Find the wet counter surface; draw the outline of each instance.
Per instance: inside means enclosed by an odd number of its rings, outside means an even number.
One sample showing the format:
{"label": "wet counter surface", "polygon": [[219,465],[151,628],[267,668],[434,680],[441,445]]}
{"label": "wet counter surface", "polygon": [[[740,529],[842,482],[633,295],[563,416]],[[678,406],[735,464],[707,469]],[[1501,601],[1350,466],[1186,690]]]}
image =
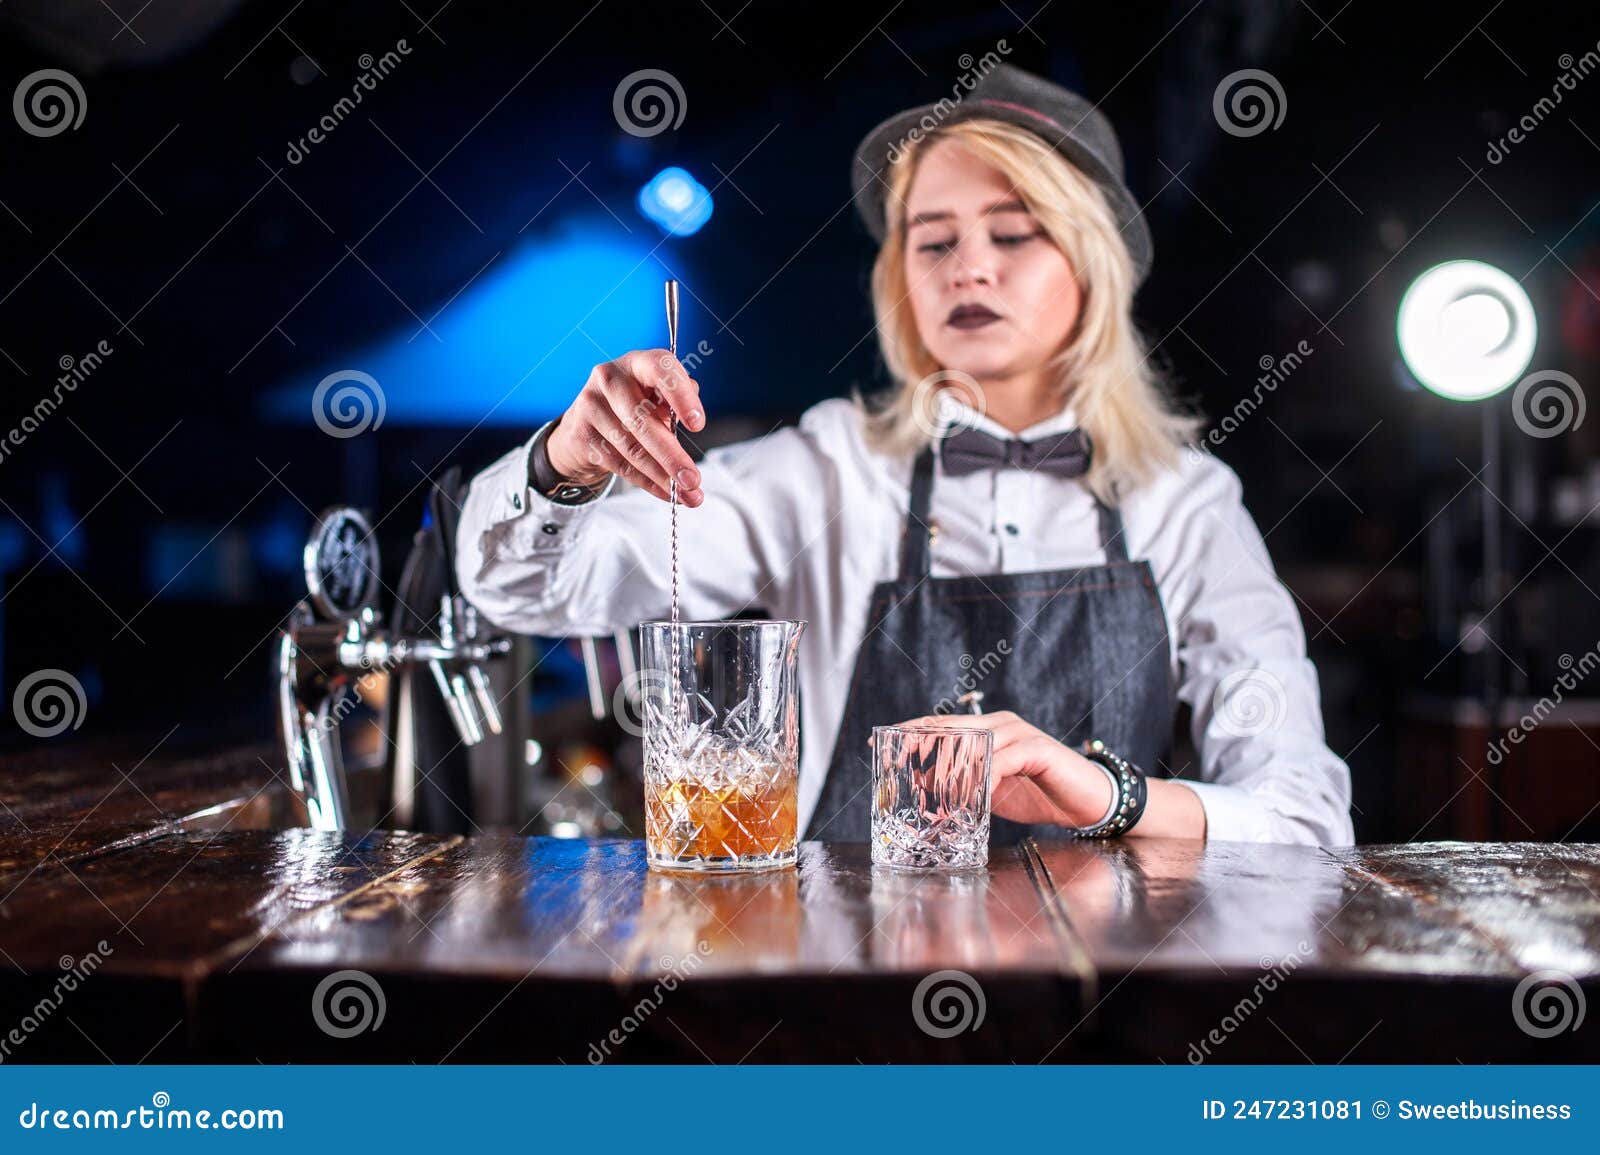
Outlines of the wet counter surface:
{"label": "wet counter surface", "polygon": [[1600,990],[1600,846],[1438,843],[1336,849],[1145,839],[996,848],[987,873],[927,876],[873,869],[865,845],[803,843],[795,871],[705,878],[647,872],[640,842],[374,832],[364,837],[288,828],[265,748],[213,757],[148,757],[113,747],[79,750],[71,767],[44,755],[0,758],[0,1032],[22,1025],[4,1061],[686,1061],[1037,1061],[1538,1062],[1600,1059],[1600,1026],[1572,1019]]}

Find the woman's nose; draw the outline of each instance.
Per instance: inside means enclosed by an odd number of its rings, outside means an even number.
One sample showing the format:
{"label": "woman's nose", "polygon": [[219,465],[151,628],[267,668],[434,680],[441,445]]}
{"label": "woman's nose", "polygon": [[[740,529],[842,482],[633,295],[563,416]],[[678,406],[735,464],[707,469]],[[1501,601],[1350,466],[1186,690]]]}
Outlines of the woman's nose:
{"label": "woman's nose", "polygon": [[993,281],[993,273],[988,262],[971,249],[965,253],[957,251],[951,264],[950,275],[951,288],[963,288],[973,285],[991,285]]}

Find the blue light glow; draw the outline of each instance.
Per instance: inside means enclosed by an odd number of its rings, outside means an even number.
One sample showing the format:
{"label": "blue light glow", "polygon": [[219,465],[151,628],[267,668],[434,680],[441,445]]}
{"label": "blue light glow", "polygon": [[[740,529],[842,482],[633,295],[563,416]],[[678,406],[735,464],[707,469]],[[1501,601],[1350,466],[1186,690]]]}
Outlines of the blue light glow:
{"label": "blue light glow", "polygon": [[267,414],[299,424],[312,424],[312,398],[320,381],[333,372],[354,369],[370,374],[383,392],[385,429],[390,425],[487,425],[529,428],[563,412],[582,387],[594,365],[633,349],[665,345],[662,295],[663,265],[649,256],[656,242],[639,230],[624,236],[610,217],[570,219],[542,240],[499,257],[451,302],[448,295],[416,311],[429,322],[427,331],[413,321],[379,341],[310,364],[266,397]]}
{"label": "blue light glow", "polygon": [[664,169],[641,188],[637,198],[640,213],[671,235],[686,236],[694,234],[709,220],[713,210],[712,194],[684,169],[675,166]]}

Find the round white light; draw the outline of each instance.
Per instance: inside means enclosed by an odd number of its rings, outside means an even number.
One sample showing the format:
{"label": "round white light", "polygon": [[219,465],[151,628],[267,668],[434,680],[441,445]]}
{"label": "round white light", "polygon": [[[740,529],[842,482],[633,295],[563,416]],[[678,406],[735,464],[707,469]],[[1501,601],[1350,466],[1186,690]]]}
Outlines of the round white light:
{"label": "round white light", "polygon": [[1519,283],[1504,271],[1479,261],[1455,260],[1432,267],[1416,279],[1403,296],[1397,317],[1397,333],[1402,356],[1413,375],[1429,390],[1453,400],[1476,400],[1494,395],[1517,381],[1531,360],[1537,339],[1537,325],[1531,301]]}

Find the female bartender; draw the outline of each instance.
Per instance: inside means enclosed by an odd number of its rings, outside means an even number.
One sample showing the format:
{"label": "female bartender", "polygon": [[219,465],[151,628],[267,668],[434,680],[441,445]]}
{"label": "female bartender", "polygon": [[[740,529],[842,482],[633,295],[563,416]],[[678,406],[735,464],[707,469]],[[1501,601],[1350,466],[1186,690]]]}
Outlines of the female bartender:
{"label": "female bartender", "polygon": [[[691,433],[706,427],[697,382],[664,350],[635,351],[596,367],[568,410],[474,479],[460,521],[456,564],[464,594],[501,627],[539,635],[604,635],[665,614],[670,585],[665,498],[679,481],[682,604],[686,618],[724,618],[758,605],[778,617],[803,619],[800,820],[804,837],[864,842],[869,828],[868,743],[871,726],[982,709],[959,722],[994,729],[994,842],[1039,832],[1350,844],[1348,768],[1325,744],[1315,673],[1293,601],[1277,579],[1232,470],[1190,446],[1198,424],[1175,410],[1155,379],[1130,316],[1133,293],[1152,263],[1152,243],[1140,208],[1123,182],[1120,148],[1109,122],[1082,97],[1031,74],[1000,64],[958,104],[914,108],[882,122],[859,145],[854,170],[855,202],[879,245],[871,287],[881,352],[896,388],[874,404],[837,398],[809,408],[797,427],[711,451],[697,467],[669,430],[673,416]],[[1189,703],[1199,772],[1179,781],[1168,759],[1178,701]],[[601,502],[620,476],[635,487]]]}

